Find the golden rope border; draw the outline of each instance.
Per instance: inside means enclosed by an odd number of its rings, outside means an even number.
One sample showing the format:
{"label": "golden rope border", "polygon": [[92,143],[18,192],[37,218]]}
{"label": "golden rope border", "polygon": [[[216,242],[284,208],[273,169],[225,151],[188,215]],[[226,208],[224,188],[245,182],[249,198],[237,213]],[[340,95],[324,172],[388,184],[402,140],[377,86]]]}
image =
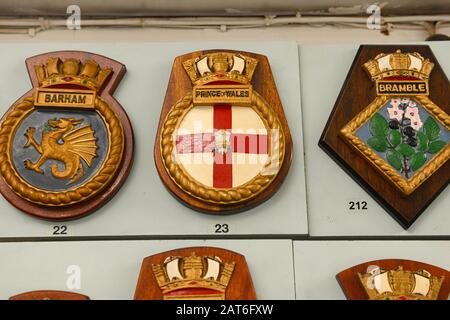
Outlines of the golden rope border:
{"label": "golden rope border", "polygon": [[[394,185],[405,195],[409,195],[415,191],[418,187],[436,171],[450,158],[450,143],[440,151],[425,165],[419,170],[408,180],[407,180],[383,159],[379,156],[363,141],[355,135],[356,131],[371,118],[373,114],[379,111],[391,97],[383,95],[375,98],[373,102],[361,112],[352,119],[340,132],[347,142],[358,151]],[[414,96],[415,99],[446,128],[450,131],[450,116],[444,111],[436,105],[426,96]]]}
{"label": "golden rope border", "polygon": [[204,185],[198,182],[187,174],[182,167],[173,161],[174,133],[182,119],[193,107],[193,97],[191,92],[178,101],[172,108],[168,114],[163,124],[160,140],[161,154],[164,166],[169,176],[183,191],[200,200],[216,204],[226,204],[239,203],[255,197],[269,186],[277,175],[283,163],[285,152],[285,136],[280,122],[277,115],[270,106],[257,92],[253,91],[251,98],[251,107],[262,119],[270,135],[273,130],[278,130],[279,133],[277,137],[272,137],[269,150],[271,150],[270,160],[265,165],[263,170],[271,167],[274,163],[278,163],[277,172],[273,174],[263,175],[261,173],[251,180],[244,184],[235,188],[221,189],[215,189]]}
{"label": "golden rope border", "polygon": [[56,192],[44,190],[35,187],[24,181],[16,171],[10,160],[9,153],[11,142],[16,128],[21,122],[22,118],[34,109],[34,97],[27,97],[19,102],[6,117],[1,125],[0,132],[0,172],[2,177],[9,187],[19,196],[33,203],[49,206],[64,206],[74,204],[85,200],[92,197],[101,191],[111,181],[118,169],[122,159],[124,148],[124,132],[120,121],[105,101],[98,97],[96,98],[94,108],[103,117],[109,133],[109,148],[107,157],[101,168],[99,169],[98,174],[75,189],[62,192]]}

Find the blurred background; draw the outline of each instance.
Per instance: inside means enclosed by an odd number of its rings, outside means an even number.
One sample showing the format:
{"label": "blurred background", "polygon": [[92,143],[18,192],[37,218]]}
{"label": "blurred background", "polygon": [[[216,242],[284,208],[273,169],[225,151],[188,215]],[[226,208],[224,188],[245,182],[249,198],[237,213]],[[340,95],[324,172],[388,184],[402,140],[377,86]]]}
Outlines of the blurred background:
{"label": "blurred background", "polygon": [[308,43],[367,43],[400,42],[432,40],[448,40],[450,33],[450,0],[399,0],[395,1],[321,0],[310,1],[300,0],[167,0],[89,0],[85,1],[63,0],[0,0],[0,41],[98,41],[265,41],[292,40]]}

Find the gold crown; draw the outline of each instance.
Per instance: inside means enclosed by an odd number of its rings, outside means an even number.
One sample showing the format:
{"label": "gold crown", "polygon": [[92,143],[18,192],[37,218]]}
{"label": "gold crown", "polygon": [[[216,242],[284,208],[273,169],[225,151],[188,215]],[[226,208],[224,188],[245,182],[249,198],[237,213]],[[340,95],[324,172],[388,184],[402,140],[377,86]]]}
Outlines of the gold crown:
{"label": "gold crown", "polygon": [[48,87],[63,84],[68,84],[82,86],[96,91],[100,90],[105,81],[112,72],[112,69],[108,68],[102,69],[96,61],[92,60],[86,60],[83,64],[80,60],[69,58],[63,61],[59,57],[54,57],[48,59],[45,65],[35,65],[35,70],[39,83],[40,87]]}
{"label": "gold crown", "polygon": [[378,55],[364,64],[363,66],[373,80],[380,80],[387,77],[403,76],[408,76],[424,80],[428,79],[433,68],[434,64],[428,59],[423,58],[418,52],[410,53],[402,53],[400,49],[393,53],[385,54],[383,53]]}
{"label": "gold crown", "polygon": [[405,271],[401,265],[395,269],[387,271],[375,266],[367,273],[362,275],[358,273],[359,278],[370,300],[437,300],[440,289],[444,280],[444,276],[432,276],[427,270],[411,271]]}
{"label": "gold crown", "polygon": [[244,84],[250,83],[257,64],[257,60],[240,54],[225,52],[218,52],[197,57],[183,62],[183,65],[191,80],[194,84],[199,85],[205,84],[216,81],[232,81]]}
{"label": "gold crown", "polygon": [[[235,267],[235,262],[227,263],[223,263],[219,257],[199,256],[194,252],[190,256],[182,257],[168,257],[162,265],[152,265],[153,272],[165,299],[218,299],[223,300],[225,297],[225,292]],[[198,291],[198,289],[207,289],[203,290]]]}

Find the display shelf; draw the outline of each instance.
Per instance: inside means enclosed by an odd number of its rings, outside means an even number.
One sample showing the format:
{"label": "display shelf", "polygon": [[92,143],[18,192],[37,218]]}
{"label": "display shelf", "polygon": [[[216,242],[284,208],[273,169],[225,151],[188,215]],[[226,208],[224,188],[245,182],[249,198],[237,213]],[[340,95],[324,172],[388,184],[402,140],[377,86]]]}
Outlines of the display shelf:
{"label": "display shelf", "polygon": [[[343,83],[358,49],[358,45],[301,45],[299,50],[300,56],[300,66],[302,101],[304,125],[307,190],[309,233],[311,237],[380,237],[431,236],[438,237],[450,235],[450,217],[448,210],[450,203],[450,189],[446,188],[425,211],[417,221],[406,231],[345,172],[322,150],[317,146],[320,136],[341,89]],[[444,43],[428,43],[441,66],[446,74],[450,76],[450,62],[447,58],[450,52],[450,44]]]}
{"label": "display shelf", "polygon": [[409,240],[407,241],[294,241],[294,252],[296,287],[297,299],[346,299],[335,277],[340,272],[346,269],[365,262],[381,259],[401,259],[414,260],[437,266],[450,271],[450,241],[417,241]]}
{"label": "display shelf", "polygon": [[[0,244],[0,255],[2,259],[0,266],[0,299],[6,299],[16,294],[39,289],[72,291],[88,295],[92,300],[109,299],[133,299],[142,261],[145,257],[173,249],[195,246],[209,246],[218,247],[234,251],[245,256],[251,274],[258,299],[295,299],[292,247],[292,242],[288,240],[215,240],[208,241],[196,240],[166,240],[164,241],[102,241],[38,242],[4,243]],[[80,288],[74,288],[73,285],[78,285],[77,274],[80,274]]]}
{"label": "display shelf", "polygon": [[[0,300],[27,291],[42,289],[67,290],[85,294],[94,299],[132,299],[142,261],[145,257],[168,250],[192,246],[215,246],[235,251],[245,256],[252,276],[258,299],[345,299],[335,276],[340,271],[366,261],[387,258],[411,259],[450,269],[449,251],[450,241],[441,239],[450,237],[449,189],[444,190],[407,232],[321,149],[317,143],[356,53],[358,45],[299,45],[289,42],[263,43],[139,43],[87,44],[62,43],[22,44],[0,44],[0,65],[4,74],[0,79],[0,114],[4,113],[13,102],[31,87],[23,60],[33,55],[56,50],[83,50],[105,55],[126,64],[128,71],[114,95],[130,116],[136,140],[134,167],[124,186],[110,202],[93,214],[82,219],[63,222],[44,221],[23,214],[0,196],[0,256],[3,262],[0,266]],[[154,165],[153,148],[157,125],[174,57],[193,50],[212,49],[238,49],[267,55],[271,66],[293,138],[294,148],[292,165],[285,182],[274,196],[260,206],[239,214],[218,216],[202,214],[184,206],[171,196],[160,181]],[[450,75],[450,43],[429,43],[444,72]],[[66,287],[73,270],[81,270],[81,289]],[[436,240],[380,240],[384,238],[405,239],[410,237]],[[284,238],[280,240],[265,240],[270,238]]]}
{"label": "display shelf", "polygon": [[[275,235],[283,237],[302,236],[308,234],[307,223],[303,152],[303,145],[299,82],[298,48],[296,43],[280,43],[136,43],[92,44],[56,43],[40,44],[0,44],[0,65],[4,75],[0,79],[0,113],[4,113],[13,102],[29,89],[30,85],[24,62],[27,57],[56,50],[81,50],[102,54],[119,61],[127,66],[127,73],[121,82],[114,96],[122,105],[130,117],[134,130],[136,144],[134,165],[131,174],[118,194],[106,205],[90,216],[69,222],[49,222],[27,216],[13,207],[4,199],[0,197],[0,211],[2,222],[0,226],[0,238],[24,238],[64,236],[70,237],[139,236],[157,237],[190,236],[250,236]],[[173,60],[177,56],[187,52],[212,48],[238,49],[266,55],[269,59],[293,138],[294,148],[294,158],[289,174],[281,188],[270,200],[251,210],[235,215],[218,216],[201,214],[184,206],[171,196],[160,181],[154,165],[153,148],[158,120]],[[55,231],[59,234],[62,227],[66,234],[54,235]],[[219,231],[219,225],[228,225]]]}

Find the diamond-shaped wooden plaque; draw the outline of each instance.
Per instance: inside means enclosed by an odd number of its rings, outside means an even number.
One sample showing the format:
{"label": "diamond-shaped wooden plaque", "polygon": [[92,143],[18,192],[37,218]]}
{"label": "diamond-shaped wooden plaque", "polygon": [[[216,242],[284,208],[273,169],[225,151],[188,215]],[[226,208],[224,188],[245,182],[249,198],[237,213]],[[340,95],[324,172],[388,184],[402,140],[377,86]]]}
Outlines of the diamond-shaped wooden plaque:
{"label": "diamond-shaped wooden plaque", "polygon": [[[358,51],[320,139],[319,146],[325,151],[390,214],[407,230],[431,203],[447,186],[450,180],[450,146],[449,141],[450,87],[448,79],[428,46],[378,45],[361,45]],[[407,126],[413,127],[411,143],[403,127],[395,129],[402,135],[398,143],[390,146],[391,139],[389,135],[397,126],[391,122],[396,116],[401,123],[408,114]],[[388,146],[373,144],[378,139],[376,135],[385,129]],[[408,101],[409,105],[399,109],[403,117],[393,114],[399,98],[401,103],[403,98]],[[379,129],[371,121],[375,113],[385,118]],[[379,83],[392,85],[387,87],[391,91],[386,94],[381,94],[379,89],[386,89]],[[429,127],[440,128],[441,132],[434,137]],[[427,135],[427,127],[430,139],[420,146],[420,139]],[[370,70],[371,65],[367,64],[370,60],[377,61],[376,70]],[[410,110],[419,110],[420,115],[414,115]],[[403,86],[408,81],[414,85],[409,87]],[[365,130],[366,138],[359,130]],[[420,155],[421,161],[416,160]],[[441,148],[434,148],[437,144]]]}

